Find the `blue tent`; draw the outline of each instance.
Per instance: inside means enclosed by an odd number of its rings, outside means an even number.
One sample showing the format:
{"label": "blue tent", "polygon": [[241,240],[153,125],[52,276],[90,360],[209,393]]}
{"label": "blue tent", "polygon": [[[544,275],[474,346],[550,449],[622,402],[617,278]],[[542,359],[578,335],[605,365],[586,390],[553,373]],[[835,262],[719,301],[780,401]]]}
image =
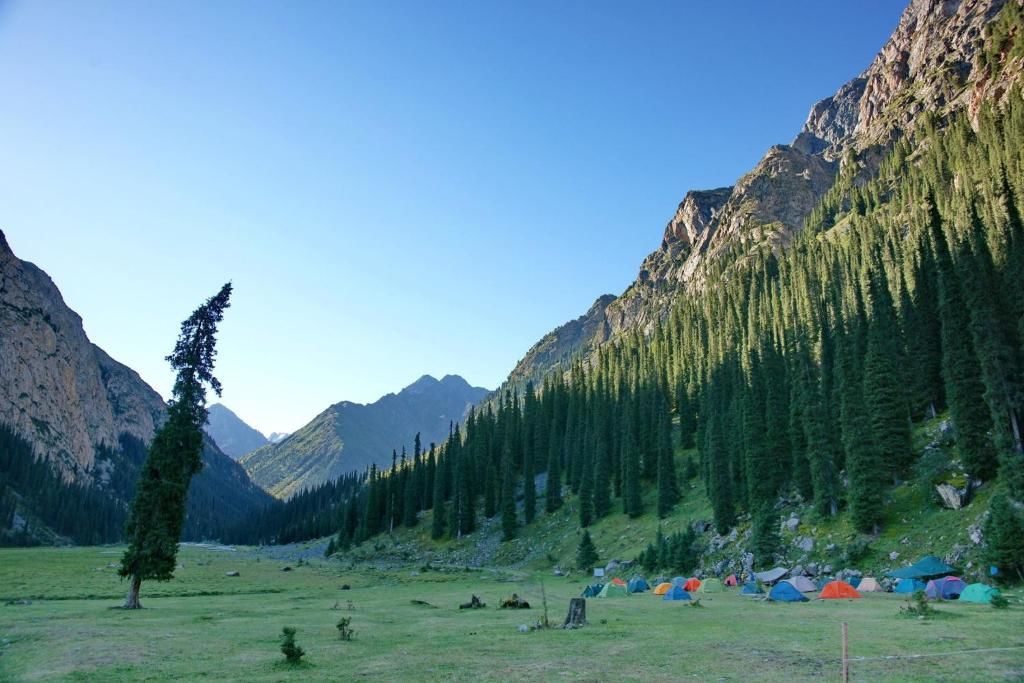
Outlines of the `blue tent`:
{"label": "blue tent", "polygon": [[826,585],[835,579],[832,577],[823,576],[818,580],[817,584],[817,588],[820,592]]}
{"label": "blue tent", "polygon": [[764,591],[758,586],[756,582],[751,581],[744,584],[740,592],[741,595],[752,596],[759,595],[763,595]]}
{"label": "blue tent", "polygon": [[663,600],[670,601],[686,601],[691,600],[691,595],[682,588],[678,586],[674,586],[664,594]]}
{"label": "blue tent", "polygon": [[861,581],[862,577],[852,577],[847,581],[852,587],[856,589],[859,585]]}
{"label": "blue tent", "polygon": [[809,599],[805,596],[791,584],[784,582],[780,582],[773,587],[769,593],[768,600],[787,602],[804,602]]}
{"label": "blue tent", "polygon": [[926,587],[926,594],[929,599],[933,599],[956,600],[966,587],[966,583],[957,577],[948,576],[946,577],[929,581]]}
{"label": "blue tent", "polygon": [[893,589],[893,593],[910,594],[920,590],[925,590],[926,584],[918,579],[910,578],[903,578],[898,579]]}
{"label": "blue tent", "polygon": [[603,584],[598,583],[587,586],[584,590],[581,595],[583,597],[589,597],[594,598],[600,593],[603,588]]}
{"label": "blue tent", "polygon": [[672,586],[677,586],[683,588],[687,582],[687,578],[677,576],[671,579]]}
{"label": "blue tent", "polygon": [[650,589],[649,584],[641,577],[635,577],[629,581],[627,588],[629,593],[633,593],[644,592]]}

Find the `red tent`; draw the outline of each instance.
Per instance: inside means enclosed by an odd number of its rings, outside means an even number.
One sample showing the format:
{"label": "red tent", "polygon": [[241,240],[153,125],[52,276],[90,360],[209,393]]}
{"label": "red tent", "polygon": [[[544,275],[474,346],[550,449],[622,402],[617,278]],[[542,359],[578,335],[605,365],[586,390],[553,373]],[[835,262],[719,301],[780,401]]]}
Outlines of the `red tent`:
{"label": "red tent", "polygon": [[701,581],[694,577],[692,577],[686,581],[683,588],[688,592],[695,591],[699,589],[701,585]]}
{"label": "red tent", "polygon": [[819,595],[819,599],[833,599],[862,598],[863,596],[852,586],[844,581],[836,580],[826,584]]}
{"label": "red tent", "polygon": [[612,579],[611,583],[621,586],[627,586],[627,583],[622,579],[617,577]]}
{"label": "red tent", "polygon": [[724,581],[724,585],[734,587],[738,585],[738,581],[735,574],[730,574]]}

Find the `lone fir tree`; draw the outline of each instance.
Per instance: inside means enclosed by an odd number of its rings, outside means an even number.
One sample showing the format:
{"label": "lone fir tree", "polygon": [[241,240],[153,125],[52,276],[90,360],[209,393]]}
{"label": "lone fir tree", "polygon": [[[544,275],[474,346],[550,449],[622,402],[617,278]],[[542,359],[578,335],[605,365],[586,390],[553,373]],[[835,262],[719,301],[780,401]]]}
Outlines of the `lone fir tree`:
{"label": "lone fir tree", "polygon": [[141,583],[147,579],[166,581],[173,577],[179,540],[184,522],[188,487],[192,478],[202,467],[203,426],[207,420],[206,385],[210,386],[219,397],[222,385],[212,373],[216,351],[217,326],[229,304],[232,288],[229,282],[182,323],[180,335],[173,351],[166,359],[177,373],[166,421],[155,434],[139,479],[126,528],[128,547],[122,558],[119,574],[130,579],[130,588],[124,604],[125,609],[138,609]]}
{"label": "lone fir tree", "polygon": [[581,570],[588,571],[597,564],[599,559],[597,551],[589,533],[589,531],[585,530],[577,550],[577,568]]}

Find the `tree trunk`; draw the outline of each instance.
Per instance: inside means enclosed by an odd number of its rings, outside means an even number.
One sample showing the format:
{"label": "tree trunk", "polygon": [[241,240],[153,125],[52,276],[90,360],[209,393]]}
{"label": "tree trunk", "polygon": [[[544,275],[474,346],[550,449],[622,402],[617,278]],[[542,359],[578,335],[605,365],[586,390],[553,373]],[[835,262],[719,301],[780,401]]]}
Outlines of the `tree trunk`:
{"label": "tree trunk", "polygon": [[563,628],[578,628],[584,626],[586,623],[585,607],[586,601],[584,598],[573,598],[570,600],[569,611],[563,624]]}
{"label": "tree trunk", "polygon": [[123,606],[124,609],[140,609],[141,605],[139,601],[139,595],[142,579],[137,575],[132,575],[131,580],[130,587]]}

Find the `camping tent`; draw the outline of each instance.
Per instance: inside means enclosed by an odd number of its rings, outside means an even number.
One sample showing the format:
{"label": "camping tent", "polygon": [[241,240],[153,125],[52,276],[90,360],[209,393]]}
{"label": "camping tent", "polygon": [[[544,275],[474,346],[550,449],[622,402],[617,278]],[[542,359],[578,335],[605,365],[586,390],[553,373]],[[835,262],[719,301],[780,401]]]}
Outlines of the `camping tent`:
{"label": "camping tent", "polygon": [[684,590],[691,591],[695,591],[699,589],[701,585],[701,581],[694,577],[689,578],[683,586]]}
{"label": "camping tent", "polygon": [[656,595],[663,595],[669,591],[673,586],[671,583],[663,582],[658,584],[655,588],[653,592]]}
{"label": "camping tent", "polygon": [[862,579],[856,589],[861,592],[882,592],[882,588],[877,581],[877,580],[872,577],[866,577]]}
{"label": "camping tent", "polygon": [[993,598],[1000,595],[1000,591],[993,587],[980,583],[974,583],[965,587],[959,598],[959,602],[966,602],[987,604],[991,602]]}
{"label": "camping tent", "polygon": [[628,592],[625,585],[620,585],[610,582],[604,586],[600,593],[595,597],[600,598],[607,598],[628,597]]}
{"label": "camping tent", "polygon": [[785,580],[785,582],[790,584],[800,592],[813,592],[818,590],[816,584],[808,578],[804,576],[796,576]]}
{"label": "camping tent", "polygon": [[756,573],[753,576],[759,581],[770,584],[776,582],[788,573],[788,569],[778,567],[767,571]]}
{"label": "camping tent", "polygon": [[643,592],[649,590],[650,588],[649,584],[641,577],[635,577],[629,581],[627,588],[629,593],[634,593]]}
{"label": "camping tent", "polygon": [[598,583],[596,584],[591,584],[585,588],[581,595],[583,597],[597,597],[603,588],[603,584]]}
{"label": "camping tent", "polygon": [[768,599],[773,601],[792,602],[797,602],[808,601],[808,598],[806,597],[791,584],[786,582],[780,582],[773,587],[768,595]]}
{"label": "camping tent", "polygon": [[817,586],[817,590],[821,590],[830,582],[835,579],[834,577],[828,576],[823,576],[818,579]]}
{"label": "camping tent", "polygon": [[685,578],[677,576],[671,579],[671,584],[674,586],[684,587],[687,581]]}
{"label": "camping tent", "polygon": [[739,594],[746,596],[750,596],[763,595],[764,591],[758,586],[756,582],[751,581],[744,584]]}
{"label": "camping tent", "polygon": [[663,600],[670,601],[683,601],[690,600],[691,598],[690,594],[686,591],[678,586],[674,586],[664,594]]}
{"label": "camping tent", "polygon": [[922,581],[912,578],[901,578],[903,579],[898,579],[893,589],[893,593],[910,594],[920,590],[925,590],[926,584]]}
{"label": "camping tent", "polygon": [[860,584],[862,577],[858,576],[853,576],[847,581],[852,587],[856,589]]}
{"label": "camping tent", "polygon": [[699,587],[699,591],[703,593],[715,593],[724,591],[724,587],[721,580],[712,577],[704,580]]}
{"label": "camping tent", "polygon": [[938,577],[955,571],[954,568],[944,563],[938,558],[934,556],[927,556],[922,558],[912,565],[887,573],[886,576],[901,579],[922,579],[930,577]]}
{"label": "camping tent", "polygon": [[735,574],[730,574],[723,582],[725,586],[734,587],[738,585],[738,581]]}
{"label": "camping tent", "polygon": [[819,599],[832,599],[861,598],[863,597],[853,586],[846,582],[839,580],[835,580],[827,584],[819,595]]}
{"label": "camping tent", "polygon": [[612,583],[619,586],[623,586],[623,587],[627,586],[627,582],[620,578],[616,577],[611,580],[611,584]]}
{"label": "camping tent", "polygon": [[929,581],[925,589],[926,594],[929,599],[936,599],[953,600],[957,599],[967,586],[959,577],[949,576]]}

